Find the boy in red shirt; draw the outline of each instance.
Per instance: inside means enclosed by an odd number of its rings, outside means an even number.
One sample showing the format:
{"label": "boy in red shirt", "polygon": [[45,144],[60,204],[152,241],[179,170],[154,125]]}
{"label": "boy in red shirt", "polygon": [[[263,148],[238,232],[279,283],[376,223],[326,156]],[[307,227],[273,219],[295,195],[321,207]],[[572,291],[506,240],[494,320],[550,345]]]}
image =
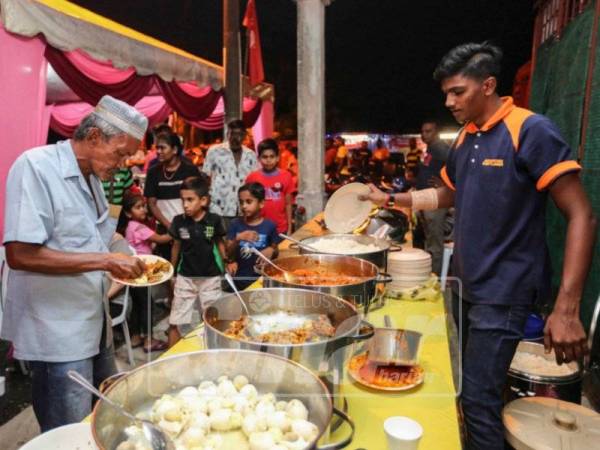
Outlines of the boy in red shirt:
{"label": "boy in red shirt", "polygon": [[262,169],[250,173],[246,179],[246,183],[258,182],[264,186],[266,195],[263,212],[264,217],[271,220],[276,224],[278,233],[286,233],[290,234],[292,231],[292,195],[294,188],[292,177],[289,171],[278,169],[279,157],[279,150],[276,141],[272,139],[264,139],[258,146],[258,154]]}

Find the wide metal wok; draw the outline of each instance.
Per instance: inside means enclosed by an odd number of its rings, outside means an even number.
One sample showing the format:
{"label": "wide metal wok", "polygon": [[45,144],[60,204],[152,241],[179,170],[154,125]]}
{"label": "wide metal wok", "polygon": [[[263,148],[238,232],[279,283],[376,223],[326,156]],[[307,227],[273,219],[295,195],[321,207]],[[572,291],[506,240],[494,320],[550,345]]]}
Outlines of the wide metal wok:
{"label": "wide metal wok", "polygon": [[[343,448],[352,441],[354,430],[354,425],[350,418],[340,411],[334,410],[327,387],[309,370],[290,360],[266,353],[241,350],[206,350],[160,359],[129,372],[112,384],[105,393],[110,399],[119,403],[127,410],[135,414],[150,408],[152,404],[164,394],[172,394],[188,386],[196,386],[206,380],[216,381],[222,374],[232,378],[238,374],[245,375],[261,394],[271,392],[281,399],[297,398],[303,402],[309,411],[309,420],[319,428],[319,438],[310,444],[312,449],[331,450]],[[92,414],[92,432],[96,443],[101,450],[114,450],[125,438],[124,429],[131,424],[125,417],[116,414],[112,408],[100,400],[96,405]],[[352,433],[341,442],[322,445],[315,444],[329,426],[333,412],[344,419],[351,427]]]}
{"label": "wide metal wok", "polygon": [[329,273],[357,277],[360,281],[351,284],[339,285],[307,285],[290,283],[276,277],[281,273],[269,265],[258,269],[263,276],[263,286],[268,287],[282,287],[307,289],[329,294],[342,298],[357,306],[364,307],[365,314],[367,314],[372,301],[377,295],[377,284],[388,283],[392,280],[388,274],[380,273],[378,267],[374,264],[365,260],[350,256],[322,254],[308,254],[275,259],[276,264],[284,270],[291,271],[298,269],[324,269]]}

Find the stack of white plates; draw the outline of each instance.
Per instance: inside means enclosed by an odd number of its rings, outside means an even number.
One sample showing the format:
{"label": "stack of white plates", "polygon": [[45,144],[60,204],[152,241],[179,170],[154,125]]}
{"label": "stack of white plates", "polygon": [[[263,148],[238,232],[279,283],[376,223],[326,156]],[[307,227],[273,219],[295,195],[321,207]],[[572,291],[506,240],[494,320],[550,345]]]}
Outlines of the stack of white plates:
{"label": "stack of white plates", "polygon": [[423,250],[414,248],[405,248],[401,251],[388,253],[388,270],[393,280],[388,286],[389,289],[396,290],[408,289],[418,287],[422,285],[429,279],[432,269],[431,255]]}

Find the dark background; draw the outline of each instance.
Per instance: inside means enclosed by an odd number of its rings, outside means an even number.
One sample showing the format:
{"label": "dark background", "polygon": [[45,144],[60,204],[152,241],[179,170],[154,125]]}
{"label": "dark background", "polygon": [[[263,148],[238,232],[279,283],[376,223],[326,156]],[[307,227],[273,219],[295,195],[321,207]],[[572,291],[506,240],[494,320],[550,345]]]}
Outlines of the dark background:
{"label": "dark background", "polygon": [[[450,126],[455,124],[443,105],[443,98],[431,75],[440,58],[452,47],[464,42],[490,40],[501,46],[505,54],[500,90],[501,94],[509,94],[516,70],[530,58],[533,22],[533,2],[525,0],[418,0],[335,0],[326,10],[326,102],[328,131],[404,132],[417,130],[422,120],[433,116]],[[78,4],[203,58],[222,64],[222,0],[167,0],[121,1],[73,0]],[[277,115],[280,120],[293,126],[296,112],[296,4],[294,0],[256,0],[261,37],[266,79],[275,85]],[[242,18],[247,0],[240,0]]]}

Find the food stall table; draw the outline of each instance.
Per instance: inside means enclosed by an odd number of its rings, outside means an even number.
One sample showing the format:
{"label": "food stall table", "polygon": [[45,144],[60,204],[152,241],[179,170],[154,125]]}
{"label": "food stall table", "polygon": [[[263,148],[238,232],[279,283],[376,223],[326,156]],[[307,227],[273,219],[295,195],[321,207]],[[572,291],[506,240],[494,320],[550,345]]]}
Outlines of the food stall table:
{"label": "food stall table", "polygon": [[[348,402],[348,412],[357,425],[353,441],[348,448],[355,449],[381,450],[387,448],[386,438],[383,428],[383,422],[388,417],[398,415],[407,416],[419,422],[424,430],[419,449],[424,450],[455,450],[461,448],[455,386],[453,380],[446,315],[442,294],[433,300],[410,301],[401,301],[388,298],[384,306],[378,310],[370,312],[367,318],[374,326],[383,326],[383,315],[389,315],[395,327],[418,331],[423,334],[419,361],[425,371],[425,379],[423,384],[407,391],[399,392],[382,392],[363,387],[352,380],[346,373],[340,390]],[[171,356],[177,354],[201,350],[203,345],[197,335],[203,332],[202,325],[185,337],[162,356]],[[317,216],[294,234],[295,239],[299,239],[324,233],[317,221],[321,216]],[[336,433],[342,434],[348,431],[342,426]],[[285,251],[288,246],[284,243],[281,250]],[[260,283],[256,283],[255,288],[260,287]]]}

